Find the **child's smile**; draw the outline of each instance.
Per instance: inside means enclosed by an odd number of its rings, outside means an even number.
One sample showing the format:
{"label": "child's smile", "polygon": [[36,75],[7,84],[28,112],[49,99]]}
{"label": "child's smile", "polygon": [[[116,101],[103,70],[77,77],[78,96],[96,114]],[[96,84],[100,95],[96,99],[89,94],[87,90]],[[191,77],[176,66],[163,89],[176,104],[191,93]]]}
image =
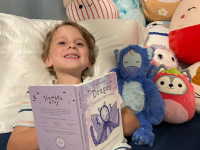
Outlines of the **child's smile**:
{"label": "child's smile", "polygon": [[74,53],[69,53],[71,54],[66,54],[64,57],[64,58],[69,59],[75,59],[75,60],[80,58],[80,56]]}

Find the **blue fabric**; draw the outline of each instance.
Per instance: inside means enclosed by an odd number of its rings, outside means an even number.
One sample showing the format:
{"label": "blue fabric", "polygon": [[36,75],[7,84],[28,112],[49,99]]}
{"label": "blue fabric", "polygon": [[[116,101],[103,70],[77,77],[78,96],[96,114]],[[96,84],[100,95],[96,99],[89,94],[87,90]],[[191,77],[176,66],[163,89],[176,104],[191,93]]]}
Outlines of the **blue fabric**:
{"label": "blue fabric", "polygon": [[8,141],[11,134],[11,132],[9,133],[0,134],[0,150],[6,150],[7,144]]}
{"label": "blue fabric", "polygon": [[200,143],[199,145],[200,137],[200,116],[195,114],[194,118],[188,122],[181,124],[172,124],[164,122],[156,126],[153,126],[153,132],[155,136],[155,140],[152,147],[143,146],[139,145],[135,145],[133,141],[132,142],[131,137],[127,137],[128,141],[128,144],[131,145],[133,150],[199,150],[200,148]]}
{"label": "blue fabric", "polygon": [[[155,67],[151,66],[149,57],[149,55],[151,59],[154,55],[150,49],[143,48],[138,45],[130,45],[120,51],[114,50],[116,60],[118,64],[118,68],[116,68],[110,71],[116,72],[117,76],[119,93],[122,97],[127,106],[128,107],[135,113],[140,123],[140,128],[133,134],[132,139],[133,140],[135,144],[144,144],[149,146],[153,146],[153,143],[155,138],[153,133],[152,132],[152,124],[157,125],[161,123],[163,119],[164,115],[164,101],[156,86],[153,82],[152,75],[155,73],[149,73],[149,70],[155,69]],[[124,66],[124,62],[129,63],[127,67],[134,66],[135,62],[129,61],[134,59],[132,58],[130,59],[126,57],[126,54],[130,52],[132,50],[135,52],[140,54],[141,58],[139,59],[137,58],[137,54],[132,55],[137,63],[141,61],[141,67],[139,67],[139,69],[135,74],[131,75],[127,72],[125,67]],[[138,90],[142,90],[143,90],[144,94],[145,94],[144,101],[144,105],[145,106],[140,105],[140,102],[144,99],[137,97],[134,98],[130,94]],[[133,84],[137,85],[138,89],[128,87],[128,84],[134,83],[132,82],[136,82]],[[131,107],[130,103],[134,103],[138,104],[136,111],[135,109]],[[140,89],[139,84],[143,87]],[[146,76],[149,76],[149,79],[146,78]],[[123,89],[127,86],[126,90]],[[141,107],[140,106],[142,107],[142,109],[137,109]],[[127,94],[123,96],[123,93]],[[150,51],[151,53],[148,52]]]}
{"label": "blue fabric", "polygon": [[120,19],[126,19],[135,20],[139,22],[143,25],[146,26],[146,20],[142,10],[141,3],[141,1],[139,0],[114,0],[114,1],[117,6],[119,11]]}

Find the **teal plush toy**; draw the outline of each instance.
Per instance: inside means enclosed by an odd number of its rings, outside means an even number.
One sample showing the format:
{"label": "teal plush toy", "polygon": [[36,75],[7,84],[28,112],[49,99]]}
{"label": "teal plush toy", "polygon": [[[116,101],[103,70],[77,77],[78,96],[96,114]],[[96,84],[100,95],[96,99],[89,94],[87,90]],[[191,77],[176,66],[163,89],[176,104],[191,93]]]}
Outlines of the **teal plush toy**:
{"label": "teal plush toy", "polygon": [[154,83],[151,78],[147,78],[149,70],[152,68],[150,62],[154,55],[154,48],[144,48],[138,45],[130,45],[120,51],[116,49],[114,52],[118,67],[110,71],[116,72],[118,80],[118,86],[119,92],[126,105],[131,109],[138,119],[140,123],[140,128],[135,131],[132,137],[132,141],[138,145],[144,145],[153,146],[153,144],[155,137],[153,133],[153,129],[152,124],[156,125],[160,124],[163,120],[164,114],[164,109],[165,103],[155,84]]}
{"label": "teal plush toy", "polygon": [[141,7],[141,3],[140,0],[113,0],[117,6],[119,10],[120,18],[121,19],[126,19],[135,20],[139,22],[143,25],[146,26],[146,21]]}

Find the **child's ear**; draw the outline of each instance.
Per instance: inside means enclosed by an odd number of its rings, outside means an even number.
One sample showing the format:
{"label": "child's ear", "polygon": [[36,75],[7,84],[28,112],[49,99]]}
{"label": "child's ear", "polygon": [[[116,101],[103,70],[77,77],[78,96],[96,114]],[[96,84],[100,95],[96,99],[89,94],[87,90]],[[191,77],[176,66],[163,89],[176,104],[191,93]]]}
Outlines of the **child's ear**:
{"label": "child's ear", "polygon": [[53,65],[49,57],[48,56],[45,60],[46,65],[47,67],[51,67]]}

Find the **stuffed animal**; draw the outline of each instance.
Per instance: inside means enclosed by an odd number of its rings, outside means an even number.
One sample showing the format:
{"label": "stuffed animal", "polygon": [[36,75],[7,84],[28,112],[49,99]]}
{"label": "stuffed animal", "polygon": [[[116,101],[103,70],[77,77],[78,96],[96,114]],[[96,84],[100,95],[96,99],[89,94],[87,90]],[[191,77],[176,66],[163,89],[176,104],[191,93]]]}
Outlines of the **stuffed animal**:
{"label": "stuffed animal", "polygon": [[194,64],[187,68],[191,71],[190,72],[192,77],[192,84],[194,88],[195,94],[195,109],[196,113],[200,115],[200,62],[198,62]]}
{"label": "stuffed animal", "polygon": [[132,136],[132,140],[133,140],[135,144],[152,146],[155,138],[154,134],[152,133],[153,127],[152,129],[152,124],[157,125],[161,123],[163,119],[164,115],[164,101],[162,97],[157,88],[151,79],[146,79],[147,73],[151,67],[150,61],[154,55],[154,50],[151,48],[146,49],[138,45],[130,45],[120,51],[115,49],[115,58],[117,62],[118,68],[111,70],[117,73],[118,79],[118,84],[119,92],[123,99],[125,103],[132,111],[136,116],[140,123],[140,128],[136,130]]}
{"label": "stuffed animal", "polygon": [[63,3],[66,9],[66,13],[69,19],[76,22],[89,19],[119,19],[119,12],[117,7],[115,3],[111,0],[91,0],[93,1],[85,0],[63,0]]}
{"label": "stuffed animal", "polygon": [[200,0],[182,0],[177,8],[177,9],[172,19],[170,27],[169,40],[170,47],[175,53],[178,59],[184,62],[189,64],[193,64],[200,61],[200,51],[198,45],[199,45],[200,37],[200,17],[197,15],[200,14]]}
{"label": "stuffed animal", "polygon": [[[162,97],[165,101],[165,110],[164,121],[169,123],[178,124],[186,122],[192,119],[195,113],[195,100],[194,89],[191,83],[191,77],[190,73],[188,69],[182,70],[181,72],[177,70],[174,68],[167,70],[164,65],[160,65],[155,74],[156,75],[154,79],[155,84],[160,92],[162,96]],[[187,75],[188,76],[183,75],[184,71]],[[163,69],[165,70],[163,72],[162,68]]]}
{"label": "stuffed animal", "polygon": [[171,21],[173,14],[174,16],[175,11],[181,0],[141,0],[142,6],[143,11],[146,19],[147,19],[148,22],[159,21]]}
{"label": "stuffed animal", "polygon": [[113,0],[117,6],[119,10],[120,19],[126,19],[135,20],[139,22],[143,25],[146,26],[146,20],[143,13],[141,6],[141,4],[140,0]]}
{"label": "stuffed animal", "polygon": [[155,48],[155,51],[153,59],[150,62],[151,64],[156,66],[158,67],[162,64],[168,69],[169,69],[173,68],[178,69],[179,65],[178,66],[178,61],[176,57],[176,56],[173,51],[166,47],[161,45],[154,44],[146,48],[152,47]]}
{"label": "stuffed animal", "polygon": [[149,33],[146,41],[146,45],[151,46],[149,45],[156,44],[161,45],[169,48],[169,32],[170,22],[164,21],[155,21],[147,25],[147,27],[146,27],[149,31]]}

